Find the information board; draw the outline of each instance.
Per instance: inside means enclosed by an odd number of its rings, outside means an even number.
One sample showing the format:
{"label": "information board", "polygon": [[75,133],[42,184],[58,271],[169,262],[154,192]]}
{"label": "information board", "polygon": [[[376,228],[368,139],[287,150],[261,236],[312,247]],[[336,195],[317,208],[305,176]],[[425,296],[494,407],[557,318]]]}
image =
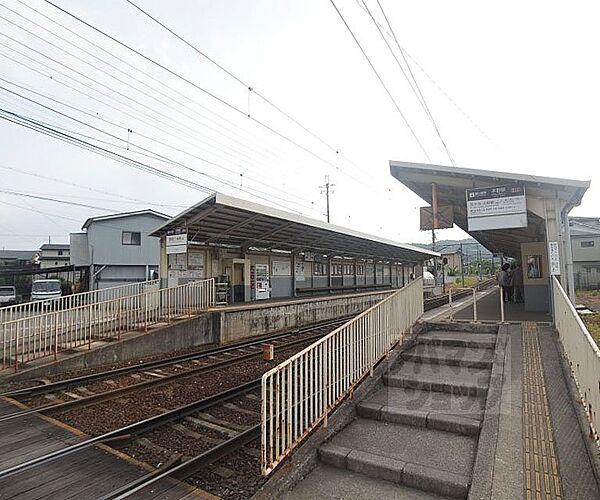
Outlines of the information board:
{"label": "information board", "polygon": [[554,241],[550,241],[548,244],[549,248],[549,252],[548,253],[549,257],[550,275],[560,275],[561,273],[560,259],[559,248],[558,242]]}
{"label": "information board", "polygon": [[179,234],[166,235],[166,252],[168,255],[173,254],[178,254],[187,253],[187,244],[188,242],[187,237],[187,233],[183,233]]}
{"label": "information board", "polygon": [[468,222],[468,230],[473,231],[527,227],[527,216],[526,199],[524,187],[519,185],[506,185],[500,186],[470,189],[466,189],[466,198]]}
{"label": "information board", "polygon": [[291,261],[278,261],[274,260],[272,263],[272,276],[291,276]]}

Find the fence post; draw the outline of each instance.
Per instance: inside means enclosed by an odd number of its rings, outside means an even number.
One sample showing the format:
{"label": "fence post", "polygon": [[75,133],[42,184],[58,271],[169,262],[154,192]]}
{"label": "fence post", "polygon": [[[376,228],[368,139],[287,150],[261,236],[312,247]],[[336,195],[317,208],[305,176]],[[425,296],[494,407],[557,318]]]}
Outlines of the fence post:
{"label": "fence post", "polygon": [[478,321],[477,308],[477,291],[475,287],[473,290],[473,305],[474,317],[474,321],[476,322]]}
{"label": "fence post", "polygon": [[504,296],[503,298],[504,293],[503,290],[503,286],[499,286],[500,304],[501,319],[501,323],[504,323],[505,321],[504,302]]}

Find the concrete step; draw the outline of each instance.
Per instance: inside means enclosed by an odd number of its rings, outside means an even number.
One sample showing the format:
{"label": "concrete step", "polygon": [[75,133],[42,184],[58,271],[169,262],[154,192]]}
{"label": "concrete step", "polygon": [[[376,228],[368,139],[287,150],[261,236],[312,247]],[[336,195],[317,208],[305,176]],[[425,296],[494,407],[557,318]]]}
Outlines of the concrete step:
{"label": "concrete step", "polygon": [[427,345],[416,345],[400,355],[403,359],[421,363],[440,364],[465,367],[480,368],[487,368],[491,369],[493,358],[493,349],[457,346]]}
{"label": "concrete step", "polygon": [[360,417],[365,418],[393,423],[409,425],[416,427],[423,427],[445,431],[468,436],[479,436],[481,421],[475,418],[470,418],[462,416],[402,408],[378,403],[361,402],[357,406],[357,412]]}
{"label": "concrete step", "polygon": [[485,404],[485,398],[481,397],[440,392],[389,386],[384,386],[367,399],[365,403],[377,404],[415,411],[420,411],[429,414],[454,415],[482,421]]}
{"label": "concrete step", "polygon": [[319,453],[320,459],[327,464],[357,472],[373,477],[456,498],[466,498],[468,491],[477,444],[477,438],[426,428],[416,428],[412,426],[360,418],[332,438],[330,442],[320,448]]}
{"label": "concrete step", "polygon": [[497,335],[493,334],[450,331],[433,330],[417,336],[417,340],[420,344],[437,345],[454,346],[471,347],[477,347],[494,349]]}
{"label": "concrete step", "polygon": [[490,374],[490,369],[473,368],[435,364],[421,363],[406,361],[383,376],[384,383],[389,386],[417,389],[428,391],[434,391],[475,396],[486,396]]}
{"label": "concrete step", "polygon": [[396,483],[376,479],[347,469],[343,469],[320,463],[311,473],[291,491],[286,493],[282,496],[282,500],[304,500],[308,499],[331,500],[349,499],[356,500],[388,499],[393,500],[446,500],[450,497],[443,497],[436,494],[412,488]]}

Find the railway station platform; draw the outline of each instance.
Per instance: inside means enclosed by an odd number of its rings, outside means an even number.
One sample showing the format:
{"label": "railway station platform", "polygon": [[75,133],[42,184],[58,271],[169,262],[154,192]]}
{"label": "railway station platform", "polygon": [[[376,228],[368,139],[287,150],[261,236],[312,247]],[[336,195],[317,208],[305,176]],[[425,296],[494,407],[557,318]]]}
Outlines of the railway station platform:
{"label": "railway station platform", "polygon": [[[317,447],[315,466],[292,488],[282,494],[286,500],[350,498],[361,499],[384,498],[420,500],[446,498],[493,499],[600,499],[600,465],[598,448],[589,435],[589,426],[555,330],[544,322],[516,321],[512,324],[428,323],[413,347],[402,348],[369,392],[355,401],[354,412],[344,423],[330,422],[342,430],[333,433]],[[491,326],[497,333],[490,334]]]}
{"label": "railway station platform", "polygon": [[0,383],[22,380],[47,378],[63,372],[109,366],[129,362],[138,362],[145,358],[183,351],[194,348],[224,345],[295,328],[301,328],[311,324],[355,315],[377,303],[396,289],[385,289],[374,291],[332,294],[307,297],[283,298],[213,307],[207,310],[192,314],[182,314],[168,322],[162,321],[144,328],[139,328],[121,333],[119,338],[94,339],[88,344],[69,349],[58,350],[55,361],[53,357],[38,358],[21,365],[17,371],[10,367],[0,371]]}

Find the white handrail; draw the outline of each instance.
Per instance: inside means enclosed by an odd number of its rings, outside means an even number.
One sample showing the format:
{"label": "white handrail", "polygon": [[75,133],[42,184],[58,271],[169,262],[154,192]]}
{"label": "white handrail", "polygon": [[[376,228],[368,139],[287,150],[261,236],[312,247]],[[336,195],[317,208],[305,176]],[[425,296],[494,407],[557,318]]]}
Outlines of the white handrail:
{"label": "white handrail", "polygon": [[374,367],[404,335],[423,313],[423,282],[420,278],[385,298],[380,302],[264,374],[262,378],[261,421],[261,468],[264,475],[268,474],[321,422],[327,422],[328,413],[340,402],[367,373],[372,373]]}
{"label": "white handrail", "polygon": [[69,308],[49,311],[12,320],[0,325],[0,345],[3,367],[14,366],[16,370],[19,364],[38,358],[52,355],[56,358],[59,351],[87,345],[91,347],[93,341],[116,337],[119,340],[123,332],[139,329],[147,330],[150,325],[163,321],[169,321],[186,315],[190,316],[214,306],[215,297],[214,288],[214,278],[196,281],[174,287],[159,289],[158,282],[146,287],[142,292],[130,295],[118,296],[109,300],[88,303]]}
{"label": "white handrail", "polygon": [[600,417],[598,413],[600,409],[600,349],[590,334],[558,280],[553,275],[552,287],[554,302],[554,316],[555,326],[568,360],[580,394],[581,400],[589,420],[591,433],[594,437],[598,446],[600,443],[598,433],[600,429]]}
{"label": "white handrail", "polygon": [[69,309],[78,306],[105,301],[124,296],[133,295],[143,292],[146,287],[150,287],[158,284],[160,280],[148,280],[118,286],[63,296],[55,299],[31,301],[11,306],[0,307],[0,324],[4,323],[27,316],[31,316],[51,311],[55,311],[63,309]]}

